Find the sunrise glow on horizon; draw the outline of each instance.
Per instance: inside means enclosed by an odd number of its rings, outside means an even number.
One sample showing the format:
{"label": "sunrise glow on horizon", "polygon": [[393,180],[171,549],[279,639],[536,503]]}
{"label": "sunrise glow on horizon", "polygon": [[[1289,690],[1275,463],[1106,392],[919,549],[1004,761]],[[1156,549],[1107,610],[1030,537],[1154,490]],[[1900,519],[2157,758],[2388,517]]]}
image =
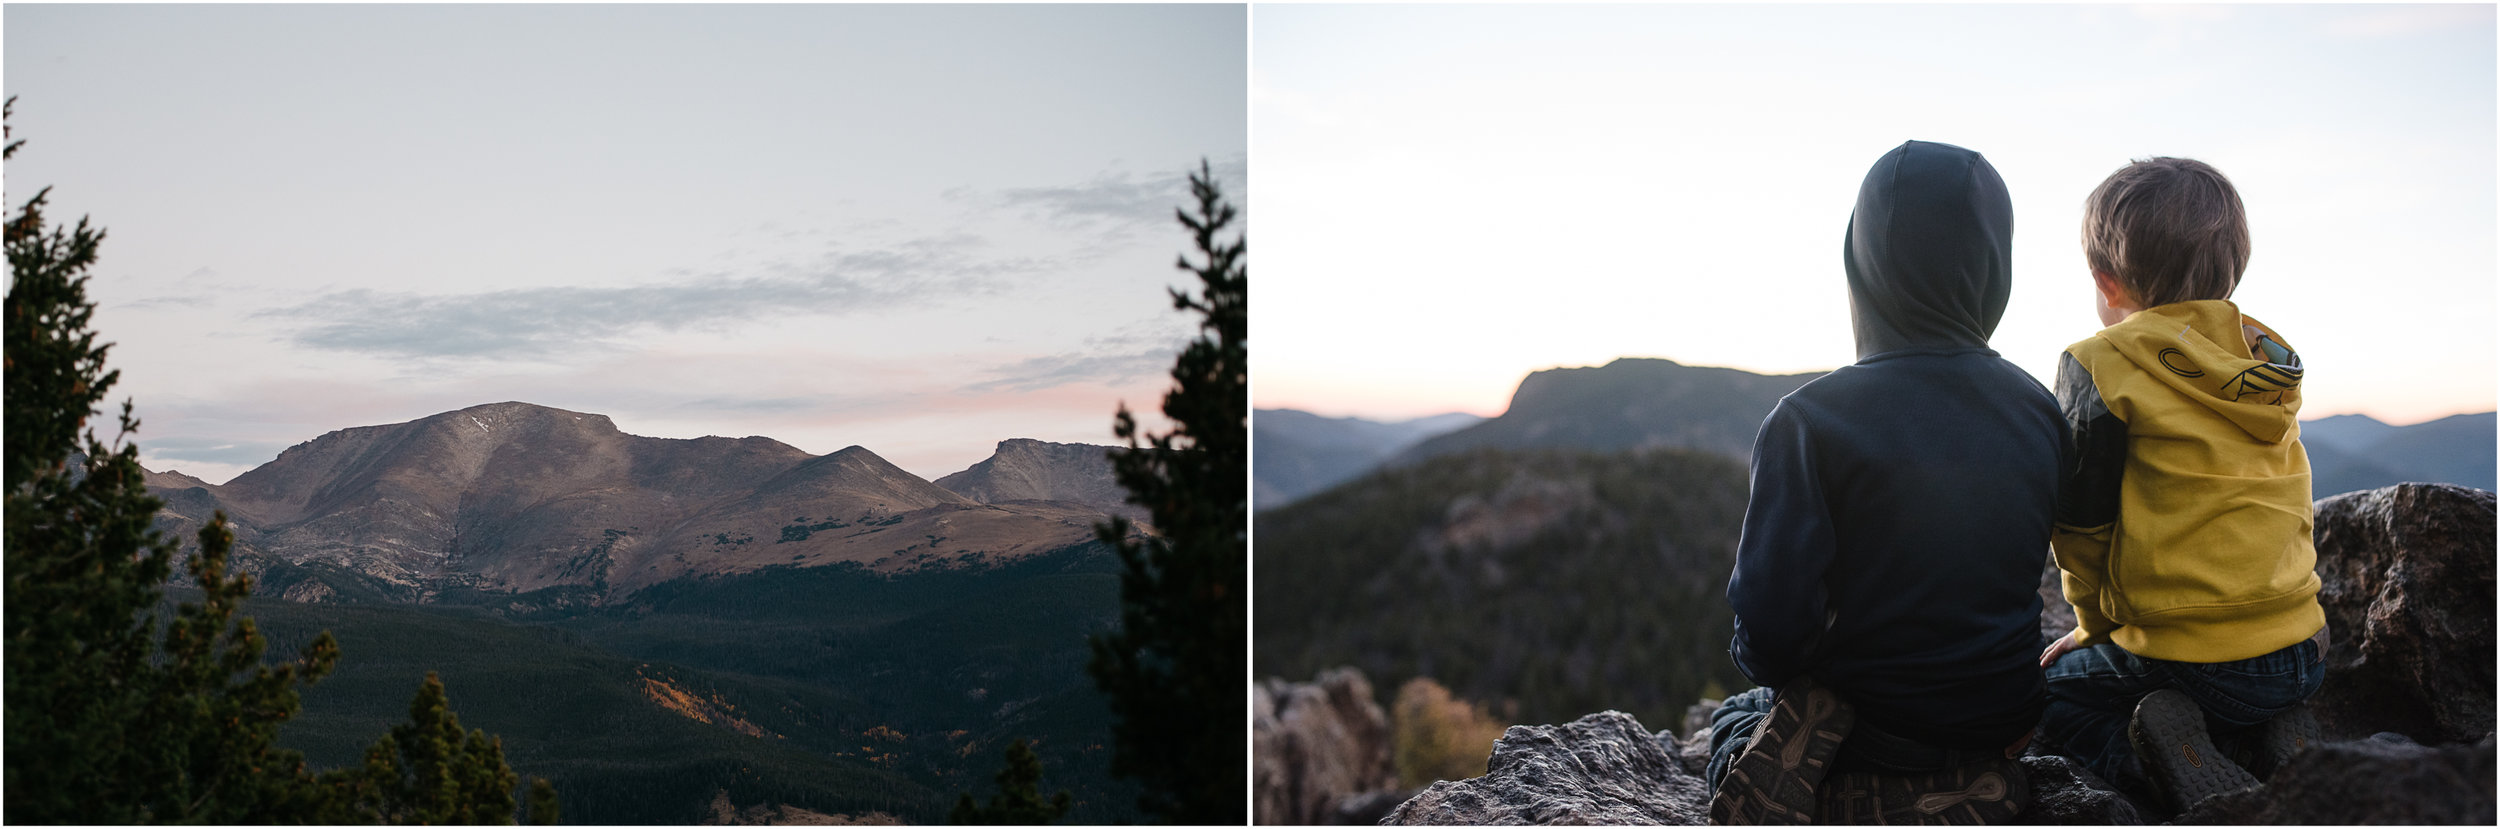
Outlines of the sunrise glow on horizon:
{"label": "sunrise glow on horizon", "polygon": [[1252,68],[1253,156],[1259,161],[1262,288],[1252,405],[1390,420],[1454,411],[1497,415],[1529,372],[1642,356],[1768,373],[1829,370],[1854,360],[1841,242],[1859,181],[1877,157],[1910,138],[1979,150],[2004,176],[2015,203],[2014,296],[1991,344],[2045,384],[2063,347],[2098,331],[2078,240],[2083,196],[2128,160],[2160,154],[2203,159],[2230,175],[2247,205],[2255,250],[2235,301],[2299,348],[2307,365],[2303,418],[2359,412],[2396,425],[2494,409],[2500,400],[2500,261],[2492,6],[1674,6],[1261,6]]}

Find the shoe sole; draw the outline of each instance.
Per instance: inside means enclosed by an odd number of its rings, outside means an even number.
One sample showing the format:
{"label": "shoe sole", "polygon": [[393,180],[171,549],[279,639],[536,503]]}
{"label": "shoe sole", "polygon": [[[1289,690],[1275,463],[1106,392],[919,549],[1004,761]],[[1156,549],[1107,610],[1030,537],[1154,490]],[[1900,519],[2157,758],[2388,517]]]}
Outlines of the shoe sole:
{"label": "shoe sole", "polygon": [[2208,797],[2258,786],[2259,782],[2215,747],[2204,726],[2204,713],[2183,693],[2169,688],[2151,693],[2140,702],[2129,726],[2129,739],[2148,778],[2182,813]]}
{"label": "shoe sole", "polygon": [[1782,694],[1756,731],[1751,742],[1729,769],[1711,805],[1711,822],[1723,825],[1812,824],[1820,799],[1816,792],[1854,721],[1854,711],[1829,689],[1801,681],[1795,687],[1804,692],[1802,700]]}
{"label": "shoe sole", "polygon": [[2322,732],[2320,725],[2305,702],[2282,711],[2262,726],[2259,737],[2257,763],[2263,767],[2269,777],[2295,757],[2320,741]]}

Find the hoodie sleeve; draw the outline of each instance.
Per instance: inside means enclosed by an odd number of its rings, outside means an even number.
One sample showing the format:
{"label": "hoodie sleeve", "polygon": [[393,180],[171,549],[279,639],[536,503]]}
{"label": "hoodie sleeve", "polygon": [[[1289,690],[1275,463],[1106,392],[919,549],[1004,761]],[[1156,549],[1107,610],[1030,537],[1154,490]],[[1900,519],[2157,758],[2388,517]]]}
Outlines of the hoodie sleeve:
{"label": "hoodie sleeve", "polygon": [[2069,352],[2062,355],[2056,390],[2066,432],[2060,454],[2061,469],[2053,526],[2052,542],[2066,600],[2073,606],[2078,623],[2075,635],[2077,644],[2087,646],[2103,643],[2120,625],[2102,612],[2102,592],[2106,578],[2108,553],[2115,526],[2120,483],[2126,457],[2128,437],[2126,424],[2108,410],[2089,371]]}
{"label": "hoodie sleeve", "polygon": [[1835,550],[1836,537],[1817,470],[1811,435],[1795,410],[1784,401],[1764,421],[1753,448],[1750,496],[1727,595],[1735,615],[1735,632],[1729,652],[1742,672],[1757,685],[1776,688],[1803,672],[1824,629],[1827,598],[1823,580]]}

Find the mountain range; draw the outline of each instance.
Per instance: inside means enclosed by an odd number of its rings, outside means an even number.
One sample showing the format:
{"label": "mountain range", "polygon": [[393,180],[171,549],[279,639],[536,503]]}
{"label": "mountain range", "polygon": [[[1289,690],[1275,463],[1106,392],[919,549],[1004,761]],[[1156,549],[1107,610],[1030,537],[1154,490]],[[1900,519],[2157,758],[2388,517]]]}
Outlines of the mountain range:
{"label": "mountain range", "polygon": [[[320,435],[219,486],[176,472],[147,472],[150,489],[166,502],[157,525],[195,548],[195,528],[222,509],[237,533],[237,565],[257,578],[246,608],[280,656],[329,630],[343,653],[337,673],[304,692],[302,710],[279,734],[317,769],[356,765],[371,740],[405,718],[409,695],[428,672],[442,676],[464,725],[499,735],[516,773],[553,779],[567,820],[599,824],[686,824],[729,808],[870,821],[941,822],[959,792],[989,793],[1006,744],[1029,740],[1045,765],[1045,789],[1074,791],[1073,823],[1135,822],[1137,786],[1110,774],[1110,709],[1086,672],[1091,638],[1118,624],[1120,564],[1093,529],[1109,513],[1138,514],[1112,479],[1107,447],[1006,439],[991,458],[933,484],[858,446],[818,456],[766,437],[663,439],[624,434],[604,415],[507,402]],[[196,590],[174,585],[167,601],[196,598]]]}
{"label": "mountain range", "polygon": [[2450,483],[2486,490],[2500,489],[2494,459],[2500,448],[2500,416],[2486,412],[2456,415],[2408,426],[2392,426],[2360,414],[2334,416],[2301,422],[2301,436],[2312,466],[2313,491],[2318,497],[2409,482]]}
{"label": "mountain range", "polygon": [[[1300,490],[1279,487],[1274,503],[1258,502],[1264,510],[1358,477],[1374,469],[1410,466],[1431,458],[1482,449],[1618,452],[1666,448],[1701,450],[1746,462],[1759,424],[1781,398],[1823,373],[1768,375],[1727,368],[1683,365],[1666,359],[1623,358],[1599,367],[1555,368],[1532,373],[1520,383],[1507,410],[1499,416],[1415,440],[1397,451],[1365,453],[1322,442],[1321,418],[1294,410],[1260,410],[1254,423],[1256,475],[1263,481],[1314,465],[1308,445],[1321,444],[1332,467],[1326,483]],[[2486,489],[2495,487],[2495,415],[2485,411],[2400,427],[2355,414],[2303,421],[2301,435],[2311,460],[2315,498],[2409,481],[2451,483]]]}
{"label": "mountain range", "polygon": [[150,473],[149,484],[167,503],[163,528],[186,536],[219,509],[229,517],[247,570],[283,563],[312,574],[287,586],[289,598],[308,599],[352,591],[422,602],[454,589],[512,593],[565,589],[578,600],[603,601],[673,579],[752,572],[765,568],[853,564],[880,573],[1010,560],[1087,542],[1102,515],[1126,509],[1102,448],[1009,439],[995,456],[938,484],[913,476],[858,445],[818,457],[767,437],[667,439],[624,434],[605,416],[508,401],[476,406],[402,423],[341,429],[289,448],[273,460],[218,486],[176,472]]}
{"label": "mountain range", "polygon": [[1484,421],[1480,416],[1456,412],[1388,422],[1349,417],[1328,417],[1292,409],[1258,409],[1252,423],[1254,445],[1252,502],[1255,511],[1280,507],[1363,474],[1386,459],[1424,439]]}

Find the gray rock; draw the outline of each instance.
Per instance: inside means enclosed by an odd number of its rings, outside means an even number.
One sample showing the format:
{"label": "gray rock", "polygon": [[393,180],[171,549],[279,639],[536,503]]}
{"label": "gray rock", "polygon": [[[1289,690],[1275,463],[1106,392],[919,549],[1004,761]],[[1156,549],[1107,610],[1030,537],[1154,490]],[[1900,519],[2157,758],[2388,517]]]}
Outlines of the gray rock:
{"label": "gray rock", "polygon": [[2352,739],[2380,731],[2400,732],[2428,744],[2470,742],[2494,730],[2494,495],[2490,492],[2443,484],[2404,484],[2326,498],[2315,504],[2315,535],[2322,588],[2318,598],[2328,614],[2331,635],[2327,679],[2311,705],[2330,739]]}
{"label": "gray rock", "polygon": [[2021,758],[2033,797],[2033,804],[2018,818],[2020,823],[2036,825],[2143,825],[2145,812],[2135,801],[2118,791],[2073,760],[2064,756],[2031,754]]}
{"label": "gray rock", "polygon": [[1662,741],[1628,714],[1608,710],[1559,726],[1512,726],[1495,745],[1486,776],[1469,780],[1438,782],[1403,804],[1382,821],[1382,825],[1512,825],[1535,824],[1598,825],[1660,824],[1699,825],[1706,821],[1710,793],[1705,784],[1662,746]]}
{"label": "gray rock", "polygon": [[2208,798],[2179,817],[2180,824],[2448,824],[2493,825],[2495,818],[2495,749],[2491,737],[2474,744],[2427,747],[2373,739],[2322,744],[2292,759],[2263,787]]}
{"label": "gray rock", "polygon": [[1414,795],[1417,789],[1386,789],[1348,796],[1338,799],[1327,820],[1331,825],[1376,825],[1399,805]]}
{"label": "gray rock", "polygon": [[1374,699],[1372,686],[1358,669],[1340,668],[1325,672],[1313,683],[1290,683],[1271,678],[1253,689],[1253,819],[1262,824],[1319,824],[1334,820],[1341,800],[1395,787],[1388,717]]}
{"label": "gray rock", "polygon": [[1723,703],[1720,699],[1705,699],[1688,707],[1682,722],[1681,732],[1686,735],[1705,734],[1711,723],[1713,717]]}

